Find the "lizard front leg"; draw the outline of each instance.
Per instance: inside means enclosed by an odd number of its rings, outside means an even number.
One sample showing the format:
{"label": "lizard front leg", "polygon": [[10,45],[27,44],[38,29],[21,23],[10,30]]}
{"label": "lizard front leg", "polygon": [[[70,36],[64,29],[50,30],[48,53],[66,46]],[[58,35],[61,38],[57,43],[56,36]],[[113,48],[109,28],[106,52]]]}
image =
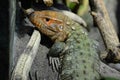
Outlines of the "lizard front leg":
{"label": "lizard front leg", "polygon": [[65,43],[63,42],[55,42],[51,48],[48,54],[48,56],[49,62],[52,67],[53,71],[59,71],[60,65],[60,60],[59,59],[62,54],[63,56],[63,54],[65,50]]}

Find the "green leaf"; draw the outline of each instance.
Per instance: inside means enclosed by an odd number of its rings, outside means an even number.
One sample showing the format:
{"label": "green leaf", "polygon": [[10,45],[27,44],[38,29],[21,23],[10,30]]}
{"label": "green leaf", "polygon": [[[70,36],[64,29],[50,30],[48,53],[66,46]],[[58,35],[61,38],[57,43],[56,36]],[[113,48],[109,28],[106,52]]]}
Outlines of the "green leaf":
{"label": "green leaf", "polygon": [[76,3],[70,3],[67,5],[70,9],[74,9],[76,5]]}

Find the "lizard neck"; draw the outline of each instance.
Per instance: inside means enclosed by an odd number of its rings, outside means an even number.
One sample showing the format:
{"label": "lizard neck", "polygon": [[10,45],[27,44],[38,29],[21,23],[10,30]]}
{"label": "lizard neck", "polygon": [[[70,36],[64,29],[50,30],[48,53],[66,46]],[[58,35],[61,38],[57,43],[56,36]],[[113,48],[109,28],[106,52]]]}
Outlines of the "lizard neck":
{"label": "lizard neck", "polygon": [[86,41],[87,36],[88,37],[87,33],[83,27],[79,24],[75,22],[71,23],[70,29],[71,28],[70,32],[68,36],[67,43],[68,41],[73,42],[79,44],[77,43],[83,42],[84,38]]}

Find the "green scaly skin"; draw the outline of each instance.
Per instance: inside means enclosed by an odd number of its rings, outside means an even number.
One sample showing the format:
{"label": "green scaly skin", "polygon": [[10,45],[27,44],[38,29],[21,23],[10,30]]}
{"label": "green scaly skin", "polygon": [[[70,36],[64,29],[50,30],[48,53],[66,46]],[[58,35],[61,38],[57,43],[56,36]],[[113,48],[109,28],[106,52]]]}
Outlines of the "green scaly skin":
{"label": "green scaly skin", "polygon": [[[100,80],[100,76],[96,69],[94,68],[99,67],[99,61],[98,56],[93,46],[92,42],[93,41],[89,39],[86,32],[84,30],[82,26],[81,26],[77,23],[68,18],[70,23],[70,24],[66,26],[69,26],[71,30],[70,29],[70,34],[68,36],[67,40],[64,42],[57,42],[52,46],[51,50],[50,50],[48,55],[53,57],[57,57],[58,56],[62,58],[60,60],[61,64],[61,70],[60,77],[61,79],[59,80]],[[60,54],[61,52],[63,54]],[[51,63],[54,64],[56,63]],[[58,52],[59,54],[57,54]]]}

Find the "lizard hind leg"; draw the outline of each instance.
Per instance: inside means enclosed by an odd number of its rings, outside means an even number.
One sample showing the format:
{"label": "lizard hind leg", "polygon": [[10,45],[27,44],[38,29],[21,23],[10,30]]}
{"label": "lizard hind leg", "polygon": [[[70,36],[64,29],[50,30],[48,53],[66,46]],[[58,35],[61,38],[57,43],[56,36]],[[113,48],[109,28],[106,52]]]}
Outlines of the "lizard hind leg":
{"label": "lizard hind leg", "polygon": [[63,42],[55,42],[49,51],[48,56],[48,58],[50,66],[52,66],[53,71],[57,71],[58,72],[60,68],[60,62],[59,58],[62,53],[63,52],[65,47],[65,43]]}

